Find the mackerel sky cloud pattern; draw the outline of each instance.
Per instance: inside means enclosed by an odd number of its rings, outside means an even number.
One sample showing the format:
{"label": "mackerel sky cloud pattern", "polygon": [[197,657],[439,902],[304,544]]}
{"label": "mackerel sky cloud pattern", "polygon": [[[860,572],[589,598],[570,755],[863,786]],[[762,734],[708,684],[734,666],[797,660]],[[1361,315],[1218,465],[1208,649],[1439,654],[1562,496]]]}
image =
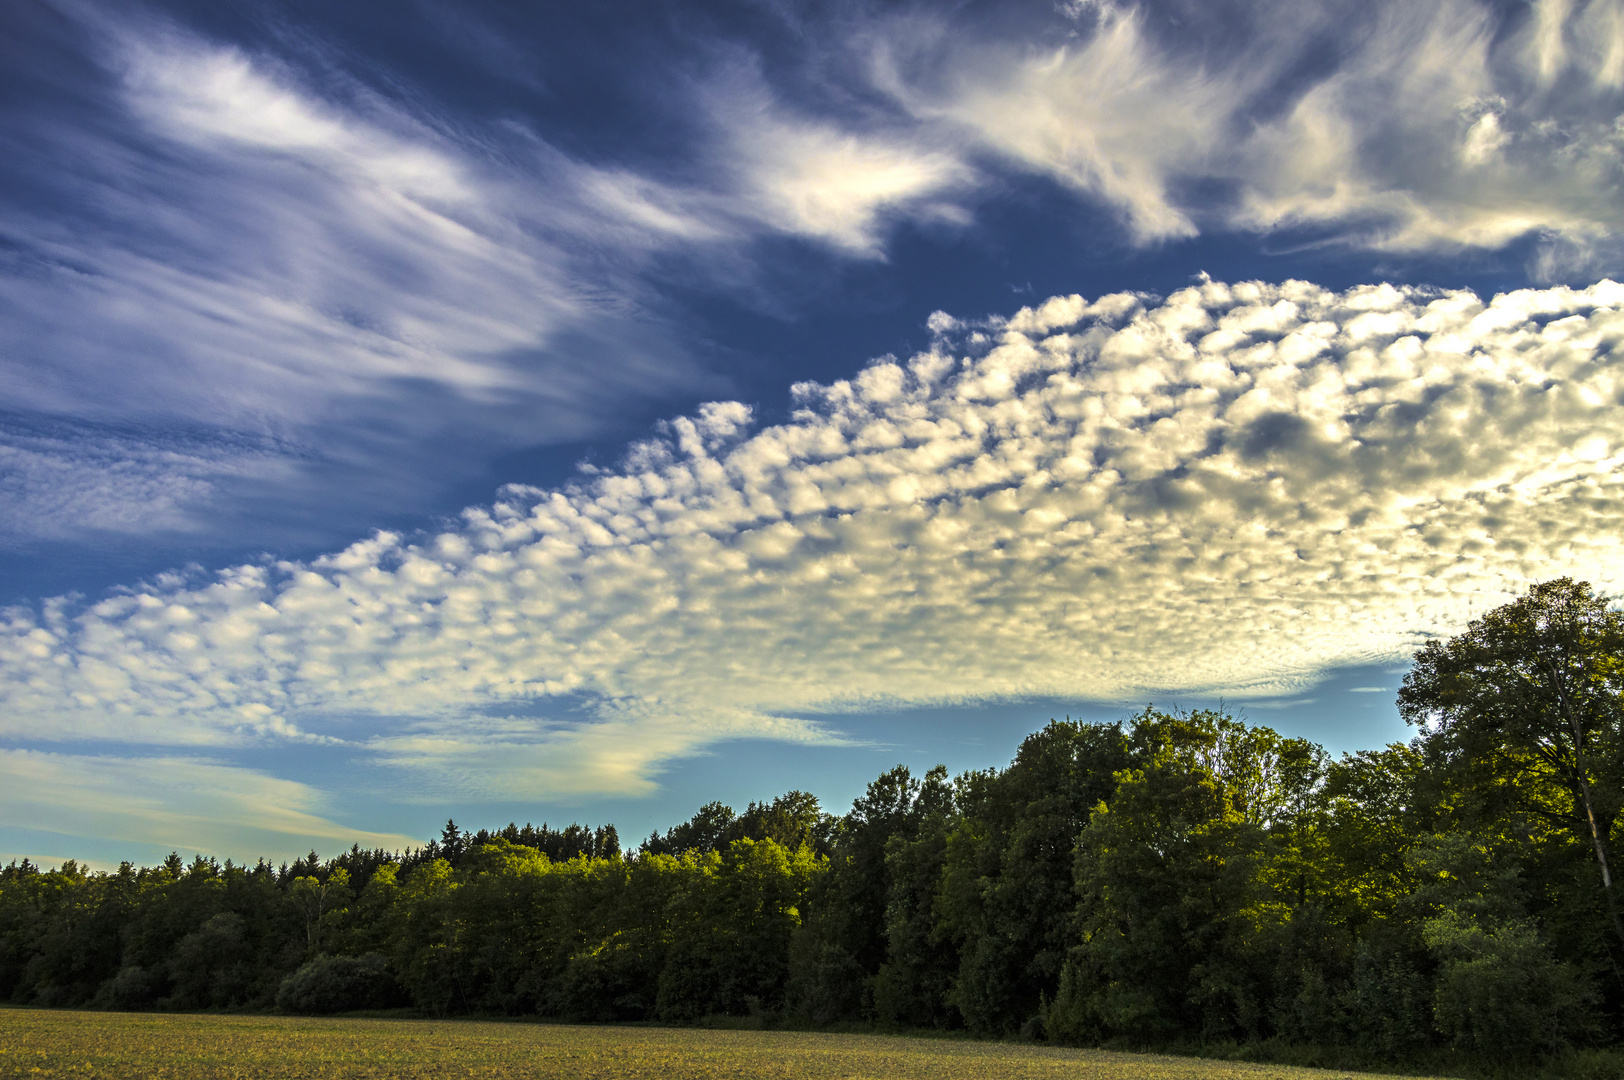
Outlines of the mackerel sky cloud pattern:
{"label": "mackerel sky cloud pattern", "polygon": [[[384,533],[313,562],[241,566],[204,581],[162,583],[95,603],[13,611],[1,658],[7,736],[39,740],[116,736],[133,743],[205,746],[263,739],[352,739],[359,713],[390,720],[366,745],[395,765],[446,770],[494,794],[542,784],[588,793],[645,785],[661,761],[736,736],[818,741],[841,737],[835,713],[865,704],[1039,695],[1121,700],[1156,691],[1284,692],[1327,665],[1402,659],[1422,635],[1449,631],[1472,603],[1489,604],[1574,562],[1596,570],[1603,588],[1624,581],[1624,447],[1608,434],[1624,431],[1624,286],[1523,291],[1493,299],[1372,286],[1335,294],[1309,284],[1205,283],[1156,302],[1128,294],[1055,298],[1010,317],[968,325],[937,315],[938,345],[905,361],[878,361],[850,380],[796,387],[802,407],[790,421],[754,432],[745,405],[713,402],[632,450],[623,465],[560,490],[512,488],[450,529],[415,543]],[[549,717],[549,701],[588,699],[597,714],[584,723]]]}

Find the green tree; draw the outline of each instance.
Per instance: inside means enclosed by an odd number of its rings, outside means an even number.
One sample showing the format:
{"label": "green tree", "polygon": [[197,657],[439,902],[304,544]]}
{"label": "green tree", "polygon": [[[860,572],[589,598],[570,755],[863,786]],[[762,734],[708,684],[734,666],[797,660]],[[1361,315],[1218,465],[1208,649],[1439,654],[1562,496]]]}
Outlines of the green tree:
{"label": "green tree", "polygon": [[954,790],[941,766],[928,773],[914,804],[918,820],[913,839],[896,834],[887,843],[885,856],[888,893],[884,919],[886,958],[875,977],[873,993],[876,1015],[890,1022],[919,1027],[949,1027],[960,1018],[950,999],[961,961],[956,946],[937,917],[936,900],[946,861],[948,837],[957,820]]}
{"label": "green tree", "polygon": [[678,856],[688,851],[718,851],[725,847],[738,816],[732,808],[719,802],[714,801],[701,807],[688,822],[669,828],[663,836],[655,831],[642,846],[643,853]]}
{"label": "green tree", "polygon": [[960,964],[949,998],[971,1031],[986,1034],[1037,1034],[1044,1000],[1054,996],[1072,937],[1072,918],[1077,902],[1071,873],[1076,839],[1095,807],[1115,791],[1118,773],[1132,763],[1132,754],[1120,725],[1053,721],[1024,740],[1008,770],[961,775],[954,798],[963,815],[948,836],[942,880],[934,905],[939,935],[955,945]]}
{"label": "green tree", "polygon": [[[1456,637],[1429,642],[1420,649],[1398,695],[1398,708],[1408,723],[1430,728],[1440,749],[1461,769],[1489,769],[1498,789],[1529,812],[1563,819],[1592,850],[1615,935],[1624,944],[1624,931],[1610,866],[1610,836],[1624,803],[1624,768],[1624,616],[1585,583],[1563,578],[1533,586],[1527,596],[1489,612]],[[1545,796],[1552,787],[1567,796],[1556,806]]]}
{"label": "green tree", "polygon": [[1596,992],[1581,967],[1555,958],[1536,920],[1526,916],[1526,895],[1530,890],[1518,858],[1519,844],[1493,844],[1456,831],[1418,839],[1407,855],[1417,886],[1405,903],[1424,946],[1437,964],[1433,1002],[1433,1026],[1457,1048],[1521,1063],[1594,1037]]}
{"label": "green tree", "polygon": [[[888,899],[887,845],[894,838],[912,840],[919,824],[921,784],[905,765],[898,765],[872,781],[835,828],[829,872],[821,876],[808,902],[803,925],[797,930],[792,944],[790,1001],[796,1012],[818,1023],[857,1018],[873,1013],[872,981],[886,959],[886,910]],[[946,785],[946,767],[938,766],[926,776],[933,790]]]}
{"label": "green tree", "polygon": [[321,951],[325,931],[337,923],[354,895],[349,886],[349,875],[343,867],[334,867],[321,877],[303,876],[294,879],[287,891],[288,902],[298,914],[304,927],[306,952],[312,958]]}
{"label": "green tree", "polygon": [[1130,741],[1139,765],[1116,774],[1117,788],[1094,811],[1076,844],[1076,918],[1074,940],[1046,1026],[1066,1042],[1122,1036],[1143,1044],[1179,1037],[1260,1037],[1269,1029],[1271,1001],[1283,982],[1275,967],[1291,942],[1293,915],[1306,911],[1305,924],[1322,921],[1304,895],[1304,836],[1322,765],[1317,748],[1212,711],[1166,714],[1148,709],[1134,720]]}
{"label": "green tree", "polygon": [[815,877],[827,870],[827,860],[806,846],[791,850],[768,838],[759,842],[746,838],[732,841],[726,852],[684,855],[684,886],[671,899],[672,942],[656,993],[656,1014],[666,1021],[691,1021],[711,1013],[734,1014],[782,1008],[788,983],[790,939],[801,920],[800,910]]}

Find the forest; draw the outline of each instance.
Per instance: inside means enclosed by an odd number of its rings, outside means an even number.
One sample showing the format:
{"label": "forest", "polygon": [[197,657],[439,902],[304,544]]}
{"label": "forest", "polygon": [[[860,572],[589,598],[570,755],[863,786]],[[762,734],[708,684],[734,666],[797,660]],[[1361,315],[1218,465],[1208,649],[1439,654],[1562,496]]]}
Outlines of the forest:
{"label": "forest", "polygon": [[1624,616],[1585,583],[1562,579],[1534,586],[1522,597],[1419,649],[1397,698],[1412,741],[1332,759],[1317,745],[1220,712],[1145,709],[1116,723],[1052,721],[1026,738],[1007,768],[963,773],[886,771],[839,817],[799,790],[737,812],[717,803],[627,849],[613,827],[516,827],[468,833],[449,822],[440,838],[407,853],[359,850],[277,866],[198,859],[92,873],[70,861],[51,871],[17,861],[0,871],[0,1000],[36,1006],[314,1013],[399,1008],[431,1015],[527,1015],[583,1021],[691,1023],[732,1015],[767,1024],[953,1030],[971,1035],[1129,1048],[1313,1047],[1338,1060],[1403,1062],[1448,1052],[1463,1061],[1532,1062],[1618,1044],[1624,1033],[1624,927],[1611,851],[1624,803]]}

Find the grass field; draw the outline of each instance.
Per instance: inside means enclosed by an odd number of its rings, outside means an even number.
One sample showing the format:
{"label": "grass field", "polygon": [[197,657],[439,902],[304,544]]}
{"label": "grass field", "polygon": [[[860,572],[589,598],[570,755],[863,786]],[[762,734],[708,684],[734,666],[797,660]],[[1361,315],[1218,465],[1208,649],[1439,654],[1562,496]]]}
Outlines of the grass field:
{"label": "grass field", "polygon": [[1049,1080],[1326,1080],[1355,1074],[1277,1066],[980,1042],[863,1035],[454,1021],[111,1013],[0,1009],[0,1077],[257,1078],[541,1078],[563,1080],[663,1080],[670,1078],[769,1078],[773,1080]]}

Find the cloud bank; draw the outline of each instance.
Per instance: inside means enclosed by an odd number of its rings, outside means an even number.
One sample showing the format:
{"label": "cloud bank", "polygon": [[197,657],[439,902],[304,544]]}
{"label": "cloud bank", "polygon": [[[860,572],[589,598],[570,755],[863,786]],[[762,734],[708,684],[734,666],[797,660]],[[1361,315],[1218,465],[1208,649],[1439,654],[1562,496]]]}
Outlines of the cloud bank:
{"label": "cloud bank", "polygon": [[317,560],[238,566],[204,579],[166,578],[86,606],[62,599],[8,611],[0,646],[0,733],[12,740],[205,746],[336,738],[421,775],[429,788],[489,798],[650,790],[660,763],[728,738],[836,740],[845,708],[1029,696],[1121,701],[1169,691],[1287,694],[1329,666],[1400,659],[1426,634],[1445,633],[1534,580],[1569,573],[1618,589],[1624,573],[1624,286],[1515,291],[1486,302],[1470,292],[1204,282],[1165,298],[1060,296],[1009,317],[971,323],[933,315],[936,346],[906,360],[881,359],[850,380],[796,386],[800,408],[789,421],[757,430],[744,404],[714,402],[631,450],[622,465],[556,491],[513,487],[438,534],[414,539],[384,532]]}

